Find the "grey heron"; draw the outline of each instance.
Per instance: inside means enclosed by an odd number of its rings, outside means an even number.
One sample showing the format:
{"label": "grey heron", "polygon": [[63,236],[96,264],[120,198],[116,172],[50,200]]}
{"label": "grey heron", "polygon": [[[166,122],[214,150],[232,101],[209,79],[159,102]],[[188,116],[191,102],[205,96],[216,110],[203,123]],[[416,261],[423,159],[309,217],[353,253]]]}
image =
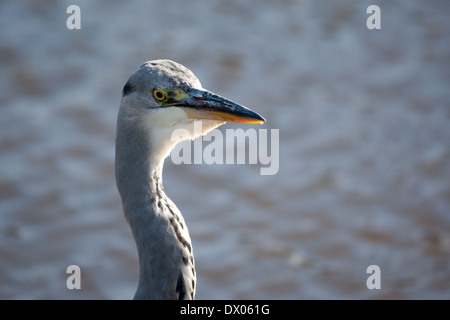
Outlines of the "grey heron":
{"label": "grey heron", "polygon": [[[165,193],[162,182],[162,172],[164,160],[179,141],[173,139],[171,134],[175,129],[184,128],[189,134],[181,139],[194,139],[221,125],[227,121],[247,123],[262,123],[266,121],[261,116],[245,107],[204,89],[195,75],[185,66],[169,60],[153,60],[145,63],[131,76],[124,86],[117,121],[115,167],[116,184],[122,201],[123,211],[132,231],[136,243],[139,261],[139,284],[134,299],[194,299],[196,287],[196,272],[192,245],[186,224],[182,215],[176,206]],[[194,121],[202,121],[202,132],[194,131]]]}

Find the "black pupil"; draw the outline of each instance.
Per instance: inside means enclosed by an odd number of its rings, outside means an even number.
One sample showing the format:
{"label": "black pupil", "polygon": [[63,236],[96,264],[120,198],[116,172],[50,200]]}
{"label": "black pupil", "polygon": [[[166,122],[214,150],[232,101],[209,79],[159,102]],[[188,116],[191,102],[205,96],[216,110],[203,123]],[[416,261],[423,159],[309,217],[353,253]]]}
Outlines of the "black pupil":
{"label": "black pupil", "polygon": [[156,92],[156,96],[158,99],[162,99],[164,97],[162,93],[163,92],[158,91]]}

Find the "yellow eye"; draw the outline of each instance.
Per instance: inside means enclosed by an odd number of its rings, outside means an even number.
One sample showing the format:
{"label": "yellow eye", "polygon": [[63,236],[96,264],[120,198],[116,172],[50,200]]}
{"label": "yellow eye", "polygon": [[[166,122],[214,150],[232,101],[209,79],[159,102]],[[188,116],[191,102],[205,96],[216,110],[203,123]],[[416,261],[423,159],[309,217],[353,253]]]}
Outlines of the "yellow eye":
{"label": "yellow eye", "polygon": [[159,101],[163,101],[166,100],[167,97],[165,92],[163,90],[159,89],[154,89],[153,91],[153,95],[155,99]]}

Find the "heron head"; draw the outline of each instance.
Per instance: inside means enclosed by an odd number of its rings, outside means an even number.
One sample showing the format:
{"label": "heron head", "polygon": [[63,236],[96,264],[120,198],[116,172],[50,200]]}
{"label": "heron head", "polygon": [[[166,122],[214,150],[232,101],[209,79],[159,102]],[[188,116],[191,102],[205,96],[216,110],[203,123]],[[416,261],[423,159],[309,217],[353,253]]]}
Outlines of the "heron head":
{"label": "heron head", "polygon": [[[144,125],[151,134],[153,143],[158,143],[162,140],[166,155],[178,141],[168,143],[167,139],[175,129],[184,128],[191,134],[184,139],[194,139],[228,121],[244,123],[262,123],[266,120],[256,113],[243,106],[209,91],[204,89],[199,81],[192,71],[180,64],[169,60],[153,60],[145,63],[130,77],[123,89],[123,95],[121,108],[122,118],[138,119],[139,124]],[[202,133],[194,132],[194,121],[202,121]]]}

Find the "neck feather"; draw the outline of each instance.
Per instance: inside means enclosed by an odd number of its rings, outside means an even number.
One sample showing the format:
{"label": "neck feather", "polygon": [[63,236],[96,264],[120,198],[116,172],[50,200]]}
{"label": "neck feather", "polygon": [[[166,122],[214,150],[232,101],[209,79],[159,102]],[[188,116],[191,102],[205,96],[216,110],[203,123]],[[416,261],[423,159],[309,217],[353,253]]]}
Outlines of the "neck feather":
{"label": "neck feather", "polygon": [[193,254],[189,234],[183,218],[178,209],[167,196],[162,185],[162,168],[164,159],[158,159],[154,161],[150,144],[151,139],[149,130],[143,130],[139,123],[119,122],[116,140],[116,162],[115,166],[117,186],[122,199],[123,208],[126,218],[130,225],[137,247],[139,259],[139,285],[135,297],[137,299],[181,299],[194,297],[195,275]]}

